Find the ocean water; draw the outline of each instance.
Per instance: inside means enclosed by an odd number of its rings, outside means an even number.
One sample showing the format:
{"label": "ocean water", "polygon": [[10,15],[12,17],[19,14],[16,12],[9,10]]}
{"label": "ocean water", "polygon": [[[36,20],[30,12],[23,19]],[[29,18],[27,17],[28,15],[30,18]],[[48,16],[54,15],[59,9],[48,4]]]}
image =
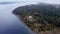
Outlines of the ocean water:
{"label": "ocean water", "polygon": [[12,11],[18,7],[25,6],[26,5],[30,5],[32,3],[18,3],[14,4],[8,4],[0,5],[0,34],[32,34],[31,30],[19,19],[18,18],[18,17],[13,14]]}

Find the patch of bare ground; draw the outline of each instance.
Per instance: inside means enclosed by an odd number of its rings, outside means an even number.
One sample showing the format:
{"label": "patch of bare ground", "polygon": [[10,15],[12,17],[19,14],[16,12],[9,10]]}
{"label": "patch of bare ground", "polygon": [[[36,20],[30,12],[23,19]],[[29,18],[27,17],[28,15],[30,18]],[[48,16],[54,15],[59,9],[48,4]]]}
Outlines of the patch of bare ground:
{"label": "patch of bare ground", "polygon": [[55,28],[54,30],[50,31],[42,31],[39,33],[36,34],[60,34],[60,28]]}

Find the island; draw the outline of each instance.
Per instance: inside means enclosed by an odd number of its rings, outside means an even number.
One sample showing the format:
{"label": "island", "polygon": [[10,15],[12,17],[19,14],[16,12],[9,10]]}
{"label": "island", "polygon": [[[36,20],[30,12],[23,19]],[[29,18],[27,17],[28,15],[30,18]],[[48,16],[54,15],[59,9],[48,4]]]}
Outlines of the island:
{"label": "island", "polygon": [[[25,23],[31,30],[40,34],[41,31],[45,31],[43,32],[47,31],[51,31],[57,28],[60,28],[60,5],[54,5],[41,3],[39,4],[35,4],[23,6],[19,7],[15,9],[14,9],[12,13],[14,14],[24,21]],[[59,8],[58,9],[58,7],[59,7]]]}

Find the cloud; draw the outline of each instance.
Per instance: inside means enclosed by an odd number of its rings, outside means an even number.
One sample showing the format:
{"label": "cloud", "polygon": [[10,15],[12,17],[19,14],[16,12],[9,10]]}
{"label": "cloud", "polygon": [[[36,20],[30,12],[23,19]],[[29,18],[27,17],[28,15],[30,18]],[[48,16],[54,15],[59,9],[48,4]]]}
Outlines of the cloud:
{"label": "cloud", "polygon": [[37,3],[35,2],[39,3],[37,2],[42,3],[55,3],[60,4],[60,0],[0,0],[0,1],[4,2],[8,2],[6,1],[11,2],[30,2],[28,3],[32,2],[33,4],[33,2]]}

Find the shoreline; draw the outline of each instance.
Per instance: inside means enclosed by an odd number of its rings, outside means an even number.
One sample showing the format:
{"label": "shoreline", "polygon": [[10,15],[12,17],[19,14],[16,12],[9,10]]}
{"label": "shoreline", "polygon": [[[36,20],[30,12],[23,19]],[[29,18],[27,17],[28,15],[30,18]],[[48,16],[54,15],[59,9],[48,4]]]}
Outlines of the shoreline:
{"label": "shoreline", "polygon": [[30,32],[32,33],[30,34],[37,34],[31,30],[27,25],[28,24],[24,23],[22,18],[20,17],[22,16],[18,17],[21,22],[22,20],[22,23],[26,29]]}

